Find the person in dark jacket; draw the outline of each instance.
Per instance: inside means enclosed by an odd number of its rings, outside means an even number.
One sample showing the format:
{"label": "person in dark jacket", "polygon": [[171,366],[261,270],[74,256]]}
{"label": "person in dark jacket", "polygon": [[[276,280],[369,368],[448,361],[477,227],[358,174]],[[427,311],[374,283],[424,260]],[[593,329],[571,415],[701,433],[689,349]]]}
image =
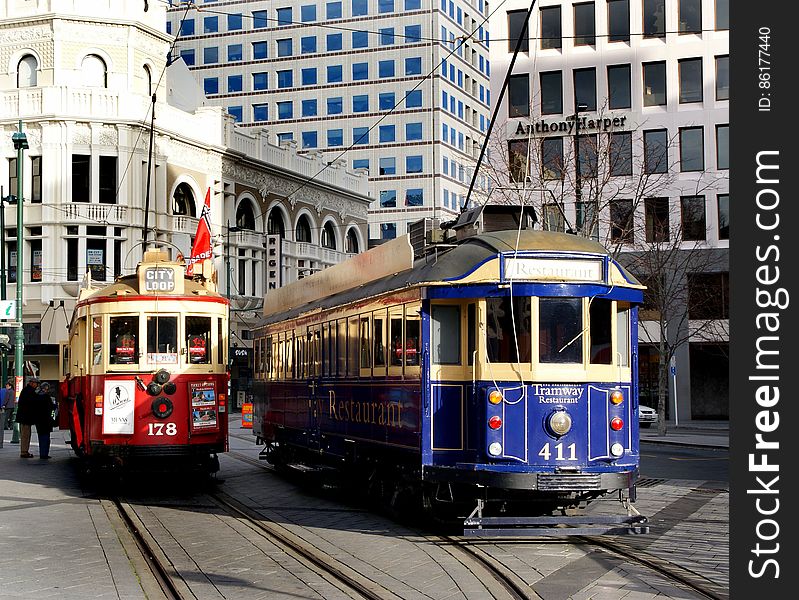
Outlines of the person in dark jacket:
{"label": "person in dark jacket", "polygon": [[53,427],[54,399],[51,394],[50,385],[48,382],[42,382],[37,391],[36,418],[35,422],[39,446],[39,459],[50,459],[49,453],[51,440],[51,434]]}
{"label": "person in dark jacket", "polygon": [[17,408],[16,421],[19,425],[20,439],[20,458],[31,458],[34,456],[29,451],[32,425],[36,424],[37,414],[37,404],[41,399],[36,392],[39,385],[39,378],[34,376],[29,378],[27,385],[21,391],[18,399]]}

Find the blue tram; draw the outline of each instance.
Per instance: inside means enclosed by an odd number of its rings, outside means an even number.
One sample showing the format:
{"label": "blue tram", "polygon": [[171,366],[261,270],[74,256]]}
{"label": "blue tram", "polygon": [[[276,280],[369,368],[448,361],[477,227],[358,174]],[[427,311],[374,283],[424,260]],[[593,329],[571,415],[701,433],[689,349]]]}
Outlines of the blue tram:
{"label": "blue tram", "polygon": [[407,235],[266,295],[263,321],[254,332],[255,393],[253,433],[265,447],[262,455],[275,464],[336,467],[361,476],[366,491],[393,501],[410,491],[418,492],[431,513],[463,515],[474,509],[469,522],[482,527],[490,515],[508,514],[508,506],[521,506],[534,515],[562,513],[611,492],[617,492],[632,516],[639,462],[637,396],[637,306],[641,303],[643,286],[597,243],[574,235],[527,230],[478,234],[414,261]]}

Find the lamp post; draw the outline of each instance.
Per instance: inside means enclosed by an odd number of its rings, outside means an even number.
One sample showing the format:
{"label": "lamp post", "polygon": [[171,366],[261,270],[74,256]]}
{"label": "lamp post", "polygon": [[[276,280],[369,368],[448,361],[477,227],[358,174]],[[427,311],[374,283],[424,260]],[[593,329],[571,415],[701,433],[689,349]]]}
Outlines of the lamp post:
{"label": "lamp post", "polygon": [[[23,249],[24,245],[23,224],[23,151],[29,148],[26,135],[22,130],[22,121],[19,120],[18,131],[12,134],[13,147],[17,150],[17,223],[16,274],[16,316],[15,341],[15,394],[17,399],[22,389],[23,379],[23,358],[24,336],[22,324],[23,318],[23,287],[22,282],[23,268]],[[19,426],[16,420],[16,402],[13,414],[14,425],[11,443],[19,443]]]}

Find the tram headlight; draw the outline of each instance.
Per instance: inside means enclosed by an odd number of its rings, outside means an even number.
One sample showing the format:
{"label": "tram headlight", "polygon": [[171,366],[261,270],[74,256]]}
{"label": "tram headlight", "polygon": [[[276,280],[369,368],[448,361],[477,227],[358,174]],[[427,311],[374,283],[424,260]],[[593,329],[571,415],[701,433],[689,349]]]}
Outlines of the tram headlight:
{"label": "tram headlight", "polygon": [[162,385],[169,381],[170,377],[170,372],[165,369],[160,369],[155,373],[154,379],[158,384]]}
{"label": "tram headlight", "polygon": [[502,445],[498,442],[494,442],[489,445],[488,449],[489,455],[496,457],[502,455]]}
{"label": "tram headlight", "polygon": [[566,411],[560,410],[551,414],[548,421],[548,425],[551,431],[557,435],[562,436],[569,432],[572,426],[572,419]]}
{"label": "tram headlight", "polygon": [[622,456],[624,451],[622,444],[618,443],[613,443],[610,448],[610,452],[613,457],[618,458]]}
{"label": "tram headlight", "polygon": [[171,400],[165,397],[159,397],[152,400],[151,409],[155,417],[162,419],[169,417],[173,413],[174,406]]}

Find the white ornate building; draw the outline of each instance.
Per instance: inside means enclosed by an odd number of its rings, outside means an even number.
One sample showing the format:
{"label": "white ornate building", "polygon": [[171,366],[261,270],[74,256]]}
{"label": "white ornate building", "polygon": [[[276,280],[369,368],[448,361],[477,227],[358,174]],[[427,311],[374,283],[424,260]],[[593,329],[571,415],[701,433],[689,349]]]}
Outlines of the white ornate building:
{"label": "white ornate building", "polygon": [[[211,227],[220,288],[233,298],[232,339],[244,348],[247,324],[253,321],[267,290],[338,262],[367,247],[367,179],[338,164],[327,167],[316,154],[298,155],[294,147],[272,145],[263,134],[242,131],[221,108],[205,106],[202,92],[181,63],[166,67],[172,37],[164,33],[165,3],[139,0],[8,0],[0,4],[0,185],[3,189],[4,255],[7,272],[6,298],[15,299],[18,278],[24,285],[25,358],[39,363],[43,378],[57,378],[57,343],[63,339],[82,275],[89,269],[94,278],[111,282],[116,275],[132,272],[142,253],[145,227],[148,241],[160,240],[177,253],[189,254],[207,189],[211,190]],[[14,197],[17,193],[17,155],[11,137],[20,127],[30,146],[23,153],[24,228],[20,237],[16,227],[17,208]],[[17,244],[23,242],[22,269],[17,268]]]}

